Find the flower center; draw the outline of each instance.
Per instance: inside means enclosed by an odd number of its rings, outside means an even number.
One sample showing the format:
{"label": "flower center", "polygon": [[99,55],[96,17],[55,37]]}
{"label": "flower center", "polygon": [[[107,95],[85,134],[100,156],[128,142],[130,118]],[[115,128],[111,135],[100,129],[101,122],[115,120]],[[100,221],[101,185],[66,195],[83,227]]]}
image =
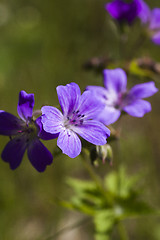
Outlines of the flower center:
{"label": "flower center", "polygon": [[38,132],[38,128],[33,120],[31,120],[27,122],[24,127],[22,131],[21,129],[18,133],[22,136],[23,135],[24,137],[24,134],[26,138],[26,142],[28,142],[32,140],[36,137],[37,137]]}
{"label": "flower center", "polygon": [[64,121],[64,125],[66,128],[70,128],[72,126],[81,126],[83,123],[85,115],[84,114],[80,114],[79,110],[75,111],[73,111],[68,117],[67,115],[67,119]]}

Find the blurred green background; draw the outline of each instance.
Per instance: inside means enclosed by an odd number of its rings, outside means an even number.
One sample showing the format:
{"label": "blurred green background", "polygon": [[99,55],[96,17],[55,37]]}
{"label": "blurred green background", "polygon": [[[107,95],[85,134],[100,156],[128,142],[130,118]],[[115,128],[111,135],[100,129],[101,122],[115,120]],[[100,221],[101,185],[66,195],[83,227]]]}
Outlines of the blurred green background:
{"label": "blurred green background", "polygon": [[[86,71],[81,67],[87,60],[93,57],[110,56],[114,58],[119,58],[119,41],[115,24],[104,9],[105,0],[71,0],[67,1],[61,0],[47,1],[30,0],[26,1],[18,0],[6,0],[0,2],[0,108],[17,115],[16,111],[19,91],[24,90],[29,93],[35,93],[35,109],[39,109],[43,105],[58,105],[56,86],[62,84],[66,84],[73,81],[79,84],[82,90],[88,85],[102,85],[102,76],[92,71]],[[20,167],[14,171],[10,170],[8,165],[1,160],[0,173],[0,240],[46,240],[64,227],[73,224],[83,217],[79,214],[67,211],[54,203],[54,199],[68,199],[72,193],[65,185],[65,178],[70,175],[82,179],[87,175],[80,158],[72,159],[64,155],[56,156],[52,165],[48,167],[44,173],[38,173],[31,165],[25,155]],[[159,104],[160,98],[159,93],[149,99],[152,104],[152,112],[148,114],[142,119],[126,116],[115,126],[122,129],[120,141],[113,144],[114,158],[112,167],[107,164],[96,169],[98,174],[108,173],[123,163],[126,167],[129,174],[144,173],[142,180],[144,188],[144,196],[155,207],[160,208],[160,193],[159,189],[160,175],[160,140],[159,136],[160,130],[160,109]],[[144,239],[160,240],[160,218],[151,216],[125,222],[130,239],[140,240]],[[91,221],[81,227],[58,236],[53,239],[64,240],[93,240],[93,227]],[[134,57],[149,56],[160,63],[160,47],[153,44],[150,39],[146,39],[142,47],[134,50]],[[141,30],[139,21],[136,21],[129,34],[129,38],[125,48],[125,52],[130,51]],[[151,79],[140,78],[130,76],[128,85],[131,86],[137,83]],[[44,143],[53,152],[56,145],[56,139]],[[2,150],[9,139],[0,135],[0,149]],[[147,2],[151,7],[160,6],[157,0],[151,0]],[[160,88],[160,74],[156,78],[156,86]],[[119,239],[115,231],[114,240]]]}

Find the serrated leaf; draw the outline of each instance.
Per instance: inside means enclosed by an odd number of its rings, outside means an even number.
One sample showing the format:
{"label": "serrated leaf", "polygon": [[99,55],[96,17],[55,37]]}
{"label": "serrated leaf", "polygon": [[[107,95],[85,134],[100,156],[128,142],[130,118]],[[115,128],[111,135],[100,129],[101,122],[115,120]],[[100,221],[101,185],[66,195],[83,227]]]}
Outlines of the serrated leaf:
{"label": "serrated leaf", "polygon": [[70,177],[67,181],[68,185],[74,190],[77,197],[87,201],[93,204],[98,206],[103,205],[104,199],[105,198],[101,196],[101,191],[100,193],[99,188],[97,188],[96,184],[90,181],[83,181],[75,179],[72,179]]}

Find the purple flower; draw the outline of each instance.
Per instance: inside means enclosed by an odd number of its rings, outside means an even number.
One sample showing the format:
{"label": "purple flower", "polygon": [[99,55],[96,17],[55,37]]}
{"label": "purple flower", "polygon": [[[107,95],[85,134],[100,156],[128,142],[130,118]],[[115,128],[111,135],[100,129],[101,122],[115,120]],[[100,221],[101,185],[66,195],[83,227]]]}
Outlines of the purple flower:
{"label": "purple flower", "polygon": [[133,0],[129,3],[128,3],[123,0],[114,0],[110,3],[107,3],[105,6],[105,8],[109,13],[112,17],[121,22],[121,21],[125,21],[131,24],[138,15],[141,9],[141,0]]}
{"label": "purple flower", "polygon": [[100,112],[103,107],[101,103],[96,101],[90,91],[85,92],[81,95],[80,89],[78,85],[74,83],[70,83],[65,86],[58,86],[57,91],[58,97],[62,111],[62,114],[57,108],[50,106],[45,106],[41,108],[42,114],[42,122],[44,130],[49,133],[55,134],[59,133],[57,144],[64,154],[67,154],[69,157],[74,158],[80,154],[81,150],[81,141],[77,135],[78,133],[81,137],[95,145],[104,145],[106,142],[106,138],[110,135],[110,131],[103,124],[96,120],[95,121],[95,116]]}
{"label": "purple flower", "polygon": [[2,153],[2,159],[10,164],[11,169],[15,169],[19,166],[21,162],[26,149],[27,149],[28,157],[32,165],[40,172],[44,171],[47,165],[51,164],[53,159],[52,155],[44,145],[40,142],[39,138],[46,139],[50,139],[58,136],[50,135],[43,130],[41,122],[41,116],[34,122],[32,115],[34,104],[34,94],[28,94],[24,91],[19,92],[19,100],[18,104],[17,109],[18,114],[21,119],[20,119],[13,115],[9,113],[4,111],[0,111],[0,134],[3,135],[9,136],[11,140],[8,143],[5,147]]}
{"label": "purple flower", "polygon": [[130,115],[134,117],[143,117],[143,115],[151,110],[151,105],[149,102],[142,99],[143,98],[149,97],[156,93],[159,90],[155,86],[154,82],[150,82],[146,83],[138,84],[133,87],[129,90],[126,89],[127,83],[127,77],[125,72],[122,69],[118,68],[113,70],[103,70],[104,80],[104,87],[96,86],[89,86],[86,88],[94,93],[97,97],[100,102],[104,104],[104,108],[98,116],[97,119],[107,125],[114,123],[120,116],[122,111],[124,111]]}
{"label": "purple flower", "polygon": [[152,40],[155,44],[160,44],[160,8],[154,8],[152,11],[149,7],[144,1],[141,1],[141,10],[139,14],[139,18],[140,18],[142,23],[146,26],[147,31],[150,36]]}

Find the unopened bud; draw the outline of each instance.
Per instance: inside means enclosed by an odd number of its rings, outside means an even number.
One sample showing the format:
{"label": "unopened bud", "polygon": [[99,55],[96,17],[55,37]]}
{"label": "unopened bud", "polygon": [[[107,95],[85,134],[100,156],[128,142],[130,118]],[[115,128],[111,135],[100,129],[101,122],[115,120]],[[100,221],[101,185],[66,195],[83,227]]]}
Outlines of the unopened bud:
{"label": "unopened bud", "polygon": [[111,165],[112,165],[113,153],[111,146],[108,144],[107,144],[100,146],[96,146],[96,148],[98,156],[102,161],[102,163],[105,163],[107,160],[110,164]]}
{"label": "unopened bud", "polygon": [[113,154],[111,146],[109,144],[105,144],[105,145],[93,147],[90,152],[90,156],[91,162],[94,166],[98,166],[99,165],[98,160],[101,160],[103,164],[107,161],[108,161],[111,166],[112,164]]}

